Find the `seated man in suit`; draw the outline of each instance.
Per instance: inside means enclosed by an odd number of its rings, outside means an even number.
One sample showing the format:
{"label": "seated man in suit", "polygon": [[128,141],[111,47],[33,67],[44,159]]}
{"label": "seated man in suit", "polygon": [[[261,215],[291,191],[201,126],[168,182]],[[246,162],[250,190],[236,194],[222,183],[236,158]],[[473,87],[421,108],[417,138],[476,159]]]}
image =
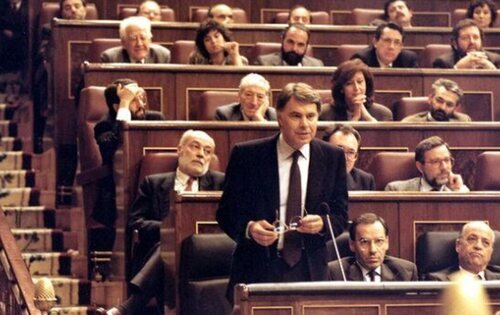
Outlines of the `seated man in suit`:
{"label": "seated man in suit", "polygon": [[[178,167],[176,171],[146,176],[140,186],[136,199],[132,205],[129,217],[128,227],[139,231],[140,247],[135,256],[145,258],[145,263],[131,281],[132,294],[125,303],[108,311],[107,314],[113,315],[118,314],[134,314],[145,306],[151,297],[155,296],[161,306],[164,295],[163,286],[166,281],[166,287],[173,287],[168,291],[176,292],[171,275],[166,271],[160,253],[160,229],[163,219],[169,214],[170,202],[169,198],[172,190],[179,192],[192,191],[221,190],[224,179],[224,174],[220,172],[209,170],[209,166],[214,156],[215,148],[215,142],[207,133],[197,130],[188,130],[182,135],[177,149],[178,155]],[[168,305],[172,307],[175,303],[175,294],[168,297]]]}
{"label": "seated man in suit", "polygon": [[139,63],[143,64],[148,63],[170,63],[170,51],[166,48],[160,45],[152,44],[151,20],[142,16],[134,16],[123,19],[120,23],[119,32],[122,46],[110,48],[104,51],[101,55],[101,61],[107,63],[111,62],[120,63]]}
{"label": "seated man in suit", "polygon": [[373,175],[353,166],[358,158],[358,152],[361,145],[361,137],[358,131],[349,125],[337,124],[333,128],[329,128],[324,131],[322,139],[325,141],[337,146],[343,149],[346,158],[347,178],[347,186],[348,190],[375,190],[375,181]]}
{"label": "seated man in suit", "polygon": [[386,191],[419,191],[423,192],[436,191],[445,191],[468,192],[469,188],[464,184],[461,175],[452,173],[452,168],[454,161],[450,151],[449,146],[444,140],[437,136],[432,136],[421,141],[415,148],[415,155],[416,167],[423,176],[413,178],[408,180],[394,181],[387,184],[385,188]]}
{"label": "seated man in suit", "polygon": [[221,106],[216,109],[215,115],[214,119],[222,121],[275,121],[277,118],[275,108],[269,107],[270,84],[264,77],[258,74],[252,73],[242,78],[239,87],[239,103],[235,103]]}
{"label": "seated man in suit", "polygon": [[313,66],[318,67],[323,66],[323,62],[320,60],[306,55],[305,56],[310,39],[310,30],[302,24],[294,23],[286,27],[282,34],[281,51],[265,55],[258,56],[256,62],[257,65],[272,66]]}
{"label": "seated man in suit", "polygon": [[403,28],[397,24],[391,22],[382,24],[376,29],[372,45],[354,54],[350,59],[360,59],[370,67],[391,68],[418,68],[417,54],[411,51],[403,49],[404,35]]}
{"label": "seated man in suit", "polygon": [[472,19],[465,19],[458,22],[452,30],[451,44],[453,51],[440,56],[433,61],[433,68],[475,69],[496,69],[500,68],[500,55],[495,53],[483,50],[484,32]]}
{"label": "seated man in suit", "polygon": [[443,270],[431,273],[425,276],[425,280],[442,281],[449,281],[452,274],[460,270],[469,274],[479,280],[500,280],[500,270],[493,268],[489,265],[493,251],[493,245],[495,241],[495,234],[491,227],[483,221],[471,221],[464,225],[460,234],[456,241],[455,249],[458,255],[458,259],[457,263]]}
{"label": "seated man in suit", "polygon": [[141,3],[139,7],[137,12],[137,16],[142,16],[147,18],[151,21],[162,21],[161,10],[160,6],[156,1],[152,0],[146,0]]}
{"label": "seated man in suit", "polygon": [[311,24],[312,20],[311,12],[305,7],[302,5],[295,5],[289,10],[288,23],[290,24],[297,23],[307,25],[307,24]]}
{"label": "seated man in suit", "polygon": [[421,112],[405,117],[402,122],[414,123],[417,122],[434,122],[438,121],[451,122],[467,122],[472,120],[467,114],[456,112],[457,107],[460,105],[463,98],[463,92],[456,82],[442,78],[435,81],[432,86],[432,94],[428,97],[430,108],[429,110]]}
{"label": "seated man in suit", "polygon": [[207,15],[209,19],[212,19],[223,25],[230,24],[234,22],[233,16],[233,12],[232,8],[225,4],[221,3],[219,4],[213,5],[213,6],[209,8]]}
{"label": "seated man in suit", "polygon": [[355,257],[346,257],[339,260],[333,261],[328,264],[330,279],[336,281],[340,281],[344,280],[341,269],[340,264],[342,264],[346,281],[363,281],[372,282],[395,281],[416,281],[418,277],[417,268],[415,264],[406,260],[386,255],[389,245],[388,227],[384,219],[373,213],[365,213],[354,219],[349,228],[349,244],[351,251],[355,252]]}
{"label": "seated man in suit", "polygon": [[370,25],[374,25],[377,26],[384,23],[390,22],[395,23],[405,28],[412,27],[412,21],[413,13],[406,1],[400,0],[388,0],[384,5],[384,12],[382,20],[378,18],[370,22]]}

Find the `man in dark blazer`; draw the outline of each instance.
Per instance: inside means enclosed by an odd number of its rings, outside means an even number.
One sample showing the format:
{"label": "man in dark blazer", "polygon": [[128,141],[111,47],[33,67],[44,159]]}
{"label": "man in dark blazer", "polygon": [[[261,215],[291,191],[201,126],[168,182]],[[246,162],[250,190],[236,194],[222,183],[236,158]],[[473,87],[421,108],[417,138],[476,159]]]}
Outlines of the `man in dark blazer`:
{"label": "man in dark blazer", "polygon": [[324,65],[322,61],[320,60],[306,55],[306,53],[310,39],[310,32],[308,28],[302,24],[294,23],[286,27],[282,34],[281,51],[279,52],[258,56],[254,64],[268,66],[303,66],[320,67]]}
{"label": "man in dark blazer", "polygon": [[375,190],[375,180],[373,175],[358,168],[354,167],[356,161],[359,155],[359,151],[361,144],[361,137],[358,131],[349,125],[337,124],[332,128],[328,128],[324,131],[322,139],[325,141],[337,146],[343,149],[346,159],[347,181],[347,186],[348,190]]}
{"label": "man in dark blazer", "polygon": [[29,37],[28,30],[28,17],[29,1],[25,0],[8,0],[2,2],[0,5],[0,72],[13,72],[25,70],[27,65],[28,55],[28,41]]}
{"label": "man in dark blazer", "polygon": [[[177,149],[178,155],[178,167],[176,171],[146,176],[139,188],[137,197],[131,208],[128,223],[128,228],[138,230],[140,246],[134,255],[143,259],[141,268],[131,281],[131,287],[132,293],[125,303],[117,307],[108,310],[106,314],[135,314],[139,310],[143,309],[154,295],[160,303],[159,308],[162,309],[162,301],[166,298],[167,305],[171,307],[175,306],[175,287],[173,274],[165,266],[161,257],[160,246],[160,229],[163,219],[169,214],[170,204],[170,193],[174,190],[178,192],[194,191],[221,190],[224,180],[224,174],[217,171],[209,170],[209,166],[214,156],[215,142],[209,135],[202,131],[196,130],[188,130],[182,135]],[[172,288],[164,293],[163,287]]]}
{"label": "man in dark blazer", "polygon": [[354,219],[349,228],[349,243],[351,251],[355,252],[355,257],[348,257],[328,263],[330,280],[341,281],[344,279],[340,265],[341,262],[345,275],[345,280],[349,281],[364,281],[371,282],[394,281],[416,281],[418,277],[417,269],[415,264],[406,260],[385,255],[389,247],[388,227],[384,220],[380,217],[373,213],[365,213]]}
{"label": "man in dark blazer", "polygon": [[151,24],[150,20],[142,16],[134,16],[125,19],[120,22],[120,28],[119,30],[122,46],[110,48],[104,51],[101,55],[101,61],[107,63],[113,62],[118,63],[139,63],[143,64],[160,63],[169,63],[171,55],[168,49],[159,45],[150,43],[152,42]]}
{"label": "man in dark blazer", "polygon": [[391,22],[382,24],[376,29],[372,45],[354,54],[350,59],[360,59],[370,67],[391,68],[418,68],[418,58],[415,52],[403,49],[404,37],[404,32],[402,27],[397,24]]}
{"label": "man in dark blazer", "polygon": [[434,68],[465,69],[496,69],[500,68],[500,55],[492,52],[485,51],[483,47],[484,37],[484,31],[478,26],[474,20],[470,19],[463,19],[456,24],[452,31],[451,44],[452,52],[447,53],[440,56],[434,60],[433,65]]}
{"label": "man in dark blazer", "polygon": [[493,251],[493,245],[495,241],[495,234],[491,227],[483,221],[471,221],[464,225],[460,234],[456,242],[455,249],[458,255],[458,261],[457,263],[442,270],[425,275],[425,280],[440,281],[450,281],[453,274],[461,270],[479,280],[500,280],[500,269],[496,266],[494,267],[489,265]]}
{"label": "man in dark blazer", "polygon": [[216,109],[214,119],[222,121],[275,121],[277,118],[275,109],[269,106],[270,84],[264,77],[258,74],[252,73],[242,78],[240,82],[238,95],[239,99],[239,102],[221,106]]}
{"label": "man in dark blazer", "polygon": [[[321,102],[320,94],[305,83],[289,83],[282,90],[277,101],[278,122],[280,127],[280,134],[268,138],[235,144],[226,171],[226,181],[216,217],[220,227],[237,243],[233,258],[227,298],[232,301],[234,285],[240,283],[315,281],[327,280],[326,249],[325,243],[329,235],[326,220],[331,220],[334,232],[339,234],[344,228],[347,221],[347,197],[345,163],[344,155],[341,150],[315,138]],[[291,224],[291,216],[300,219],[295,226]]]}

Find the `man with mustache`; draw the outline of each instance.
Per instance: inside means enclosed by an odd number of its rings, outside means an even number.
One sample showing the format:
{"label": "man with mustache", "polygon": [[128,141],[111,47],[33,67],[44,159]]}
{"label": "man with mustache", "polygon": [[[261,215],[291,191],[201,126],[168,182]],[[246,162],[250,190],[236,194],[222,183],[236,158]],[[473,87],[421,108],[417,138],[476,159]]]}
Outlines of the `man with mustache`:
{"label": "man with mustache", "polygon": [[425,280],[438,281],[451,281],[450,276],[459,270],[469,274],[479,280],[500,280],[500,274],[498,268],[491,268],[489,265],[493,251],[493,245],[495,241],[495,234],[491,227],[483,221],[471,221],[464,225],[459,236],[456,241],[455,248],[458,258],[457,263],[443,270],[425,275]]}
{"label": "man with mustache", "polygon": [[400,0],[388,0],[384,5],[384,13],[382,18],[378,18],[370,22],[370,25],[378,26],[378,25],[390,22],[397,24],[405,28],[412,27],[412,21],[413,13],[406,1]]}
{"label": "man with mustache", "polygon": [[388,227],[384,219],[373,213],[364,213],[352,221],[349,227],[349,245],[352,252],[356,255],[339,260],[333,261],[328,264],[330,280],[336,281],[340,281],[344,280],[340,266],[342,264],[347,281],[385,282],[386,281],[416,281],[418,277],[417,268],[415,264],[406,260],[386,255],[389,245]]}
{"label": "man with mustache", "polygon": [[421,112],[405,117],[402,122],[414,123],[417,122],[434,122],[438,121],[443,122],[468,122],[472,120],[467,114],[461,113],[456,110],[459,105],[460,105],[463,98],[463,92],[460,88],[457,83],[451,80],[441,78],[435,81],[432,86],[432,94],[428,96],[430,110]]}
{"label": "man with mustache", "polygon": [[370,67],[391,68],[418,68],[418,60],[417,56],[414,52],[404,49],[403,50],[404,34],[403,28],[397,24],[391,22],[382,24],[376,29],[372,45],[354,54],[350,59],[360,59]]}
{"label": "man with mustache", "polygon": [[310,40],[310,32],[308,28],[302,24],[294,23],[286,27],[282,34],[281,51],[269,54],[257,56],[256,65],[273,66],[308,66],[319,67],[324,65],[322,61],[320,60],[306,55],[307,48]]}
{"label": "man with mustache", "polygon": [[474,20],[470,19],[465,19],[458,22],[452,31],[451,44],[453,51],[440,56],[433,61],[433,68],[475,69],[496,69],[500,68],[500,55],[495,53],[490,52],[483,50],[484,33],[482,29],[478,26]]}
{"label": "man with mustache", "polygon": [[136,63],[145,64],[170,63],[170,51],[166,48],[160,45],[152,44],[151,22],[148,18],[141,16],[133,16],[123,19],[120,23],[119,32],[122,46],[110,48],[104,51],[100,57],[101,61],[105,63]]}
{"label": "man with mustache", "polygon": [[438,136],[433,136],[421,141],[415,148],[415,155],[416,167],[423,176],[413,178],[408,180],[394,181],[387,184],[385,188],[386,191],[419,191],[423,192],[436,191],[445,191],[468,192],[469,188],[464,184],[461,175],[452,173],[452,167],[454,163],[454,159],[451,155],[448,144]]}

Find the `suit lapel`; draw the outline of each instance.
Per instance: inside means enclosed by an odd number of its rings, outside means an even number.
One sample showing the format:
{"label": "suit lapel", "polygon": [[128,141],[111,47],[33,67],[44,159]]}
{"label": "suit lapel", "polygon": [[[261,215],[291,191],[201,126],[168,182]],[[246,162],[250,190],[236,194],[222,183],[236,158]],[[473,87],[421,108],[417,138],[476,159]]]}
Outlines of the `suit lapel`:
{"label": "suit lapel", "polygon": [[363,281],[365,280],[362,273],[361,269],[354,259],[354,262],[350,264],[349,268],[348,279],[348,280],[355,281]]}
{"label": "suit lapel", "polygon": [[[264,159],[260,165],[264,166],[259,170],[262,172],[260,178],[269,180],[263,180],[262,185],[265,186],[262,190],[265,200],[267,200],[267,204],[272,205],[272,212],[279,208],[280,201],[279,198],[280,194],[279,187],[279,177],[277,155],[277,143],[279,134],[271,138],[272,139],[266,143],[265,153],[264,151],[260,158]],[[274,217],[275,213],[272,214]]]}
{"label": "suit lapel", "polygon": [[315,142],[319,140],[312,139],[314,140],[310,144],[310,161],[308,175],[308,179],[306,201],[306,207],[307,211],[315,211],[317,207],[316,203],[320,200],[322,190],[317,188],[322,186],[324,174],[326,167],[323,162],[323,152],[320,146]]}
{"label": "suit lapel", "polygon": [[199,191],[201,191],[212,190],[214,185],[213,184],[213,179],[210,173],[210,171],[207,171],[207,173],[199,178]]}
{"label": "suit lapel", "polygon": [[390,268],[384,263],[381,266],[381,277],[382,281],[394,281],[394,280],[396,276]]}

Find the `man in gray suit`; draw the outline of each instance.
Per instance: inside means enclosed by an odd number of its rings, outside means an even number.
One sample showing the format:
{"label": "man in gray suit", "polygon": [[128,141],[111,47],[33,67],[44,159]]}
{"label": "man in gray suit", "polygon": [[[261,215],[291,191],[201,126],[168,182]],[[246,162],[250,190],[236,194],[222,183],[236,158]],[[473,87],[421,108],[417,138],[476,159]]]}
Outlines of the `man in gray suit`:
{"label": "man in gray suit", "polygon": [[221,106],[216,109],[214,120],[222,121],[277,121],[277,116],[275,108],[269,107],[270,84],[264,77],[258,74],[251,73],[242,78],[239,87],[239,102]]}
{"label": "man in gray suit", "polygon": [[101,55],[101,61],[107,63],[111,62],[118,63],[139,63],[143,64],[150,63],[170,63],[170,51],[166,48],[160,45],[152,44],[152,39],[151,24],[150,20],[142,16],[132,16],[121,21],[119,30],[122,46],[110,48],[104,51]]}
{"label": "man in gray suit", "polygon": [[340,266],[342,264],[346,281],[364,281],[371,282],[394,281],[416,281],[418,276],[416,265],[410,261],[386,255],[389,245],[388,227],[384,219],[373,213],[365,213],[354,219],[349,228],[349,243],[351,251],[355,252],[355,257],[347,257],[328,263],[330,279],[336,281],[344,280]]}
{"label": "man in gray suit", "polygon": [[495,234],[491,227],[483,221],[471,221],[464,225],[460,234],[456,241],[455,249],[458,255],[458,259],[457,263],[445,269],[424,276],[426,280],[441,281],[447,281],[451,280],[450,276],[454,273],[460,270],[479,280],[500,280],[500,269],[489,266],[493,250],[493,245],[495,241]]}
{"label": "man in gray suit", "polygon": [[310,32],[308,28],[302,24],[294,23],[286,27],[282,34],[281,51],[269,54],[257,56],[256,65],[275,66],[306,66],[319,67],[324,65],[321,60],[311,57],[305,55],[307,50],[310,39]]}
{"label": "man in gray suit", "polygon": [[387,184],[385,188],[386,191],[419,191],[423,192],[436,191],[445,191],[468,192],[469,188],[464,184],[461,175],[452,173],[452,168],[454,161],[448,145],[444,140],[437,136],[433,136],[421,141],[415,148],[415,155],[416,167],[423,176],[413,178],[408,180],[394,181]]}

